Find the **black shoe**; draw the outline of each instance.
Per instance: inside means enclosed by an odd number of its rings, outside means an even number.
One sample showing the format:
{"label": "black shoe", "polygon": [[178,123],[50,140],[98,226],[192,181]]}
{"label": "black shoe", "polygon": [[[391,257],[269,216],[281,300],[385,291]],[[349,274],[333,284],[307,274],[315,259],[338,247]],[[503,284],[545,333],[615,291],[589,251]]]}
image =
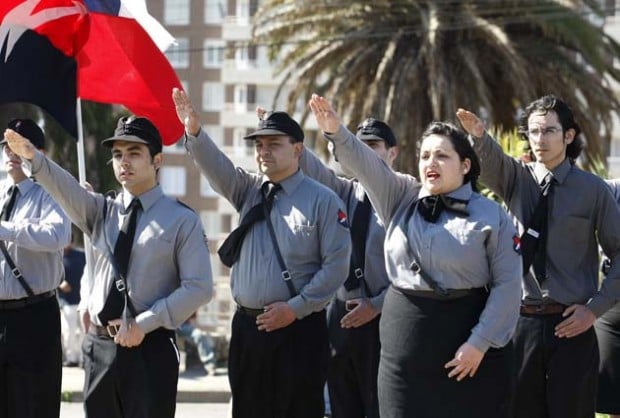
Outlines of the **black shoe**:
{"label": "black shoe", "polygon": [[77,362],[76,362],[67,361],[63,362],[63,367],[79,367],[79,363]]}

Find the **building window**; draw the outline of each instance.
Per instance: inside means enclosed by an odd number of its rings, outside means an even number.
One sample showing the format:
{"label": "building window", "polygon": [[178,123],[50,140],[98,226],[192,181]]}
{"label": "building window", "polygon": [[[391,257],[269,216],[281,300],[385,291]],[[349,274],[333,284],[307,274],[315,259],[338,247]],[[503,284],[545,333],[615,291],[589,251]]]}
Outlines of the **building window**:
{"label": "building window", "polygon": [[223,41],[211,39],[207,39],[204,41],[203,64],[204,68],[221,68],[223,63],[224,58],[225,46],[225,42]]}
{"label": "building window", "polygon": [[200,215],[203,226],[208,236],[214,237],[217,234],[223,233],[222,228],[221,215],[216,211],[205,210],[200,212]]}
{"label": "building window", "polygon": [[227,0],[205,0],[205,24],[221,24],[224,20],[228,13],[227,10]]}
{"label": "building window", "polygon": [[248,130],[245,128],[233,128],[233,151],[234,155],[239,157],[250,156],[254,156],[254,151],[255,141],[250,140],[246,140],[244,137],[248,135]]}
{"label": "building window", "polygon": [[216,82],[204,82],[203,85],[203,94],[202,107],[204,111],[221,111],[224,107],[225,90],[223,84]]}
{"label": "building window", "polygon": [[163,18],[166,25],[189,25],[190,21],[190,0],[164,0],[164,14]]}
{"label": "building window", "polygon": [[201,176],[200,179],[200,193],[202,197],[217,197],[218,195],[214,190],[207,179],[203,176]]}
{"label": "building window", "polygon": [[237,22],[241,24],[245,24],[249,23],[250,9],[249,0],[237,0],[236,5],[236,14]]}
{"label": "building window", "polygon": [[244,46],[238,45],[235,51],[235,64],[237,69],[245,69],[249,68],[249,50],[248,46]]}
{"label": "building window", "polygon": [[189,42],[188,38],[176,38],[176,44],[171,45],[170,48],[166,51],[166,55],[169,61],[173,68],[177,68],[182,69],[189,67]]}
{"label": "building window", "polygon": [[224,142],[224,129],[222,126],[218,125],[205,124],[201,128],[206,132],[216,145],[221,146]]}
{"label": "building window", "polygon": [[160,184],[164,193],[173,196],[186,196],[186,168],[182,166],[165,166],[160,169]]}
{"label": "building window", "polygon": [[248,107],[248,99],[247,95],[248,95],[247,85],[234,85],[234,104],[235,112],[239,113],[243,113],[247,111]]}

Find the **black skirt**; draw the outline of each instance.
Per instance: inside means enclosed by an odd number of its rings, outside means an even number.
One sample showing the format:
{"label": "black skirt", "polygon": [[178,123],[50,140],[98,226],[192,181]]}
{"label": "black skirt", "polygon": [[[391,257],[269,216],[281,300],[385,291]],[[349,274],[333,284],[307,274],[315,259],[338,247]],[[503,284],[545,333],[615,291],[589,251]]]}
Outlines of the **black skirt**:
{"label": "black skirt", "polygon": [[597,404],[596,410],[601,413],[612,414],[620,414],[620,304],[616,304],[595,322],[595,330],[597,336],[600,356],[598,389]]}
{"label": "black skirt", "polygon": [[404,294],[391,287],[386,295],[380,323],[381,353],[378,382],[380,414],[381,418],[454,418],[500,418],[510,416],[512,411],[512,394],[514,386],[514,351],[511,343],[500,349],[488,349],[474,378],[467,377],[460,382],[453,378],[448,378],[449,369],[444,368],[445,363],[451,360],[459,347],[466,342],[478,321],[487,299],[486,295],[474,294],[455,300],[443,301]]}

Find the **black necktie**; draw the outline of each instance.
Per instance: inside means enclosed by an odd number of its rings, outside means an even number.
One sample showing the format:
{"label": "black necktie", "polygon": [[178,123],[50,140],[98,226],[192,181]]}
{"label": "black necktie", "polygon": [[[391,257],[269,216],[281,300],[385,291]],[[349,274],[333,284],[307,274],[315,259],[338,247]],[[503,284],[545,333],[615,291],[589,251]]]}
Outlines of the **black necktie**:
{"label": "black necktie", "polygon": [[18,192],[18,187],[14,185],[9,187],[7,194],[9,195],[2,208],[2,212],[1,219],[4,221],[8,221],[15,204]]}
{"label": "black necktie", "polygon": [[252,207],[246,214],[241,221],[239,226],[229,234],[218,250],[218,254],[223,264],[230,268],[239,259],[240,253],[244,238],[251,226],[255,223],[265,219],[265,206],[268,214],[272,207],[274,198],[277,192],[281,188],[281,184],[275,184],[270,182],[266,182],[261,186],[262,196],[262,202]]}
{"label": "black necktie", "polygon": [[430,195],[419,200],[418,209],[423,218],[428,222],[433,223],[437,221],[443,210],[448,210],[465,215],[469,215],[467,208],[468,201],[454,198],[443,195]]}
{"label": "black necktie", "polygon": [[546,249],[547,235],[548,213],[548,202],[553,183],[553,178],[551,174],[547,174],[541,184],[541,194],[533,215],[528,226],[520,239],[521,243],[521,248],[523,268],[523,272],[525,275],[533,264],[536,279],[541,283],[546,277]]}
{"label": "black necktie", "polygon": [[349,273],[348,277],[344,283],[344,287],[349,291],[359,288],[361,284],[361,278],[360,274],[363,274],[365,262],[365,255],[366,241],[371,212],[371,205],[368,197],[366,194],[363,201],[357,204],[350,229],[352,244],[352,254]]}
{"label": "black necktie", "polygon": [[[120,273],[126,280],[126,275],[127,271],[135,234],[137,217],[141,205],[138,199],[134,198],[130,204],[128,209],[128,213],[124,220],[115,245],[114,252],[114,256]],[[124,306],[124,293],[118,290],[115,282],[121,278],[117,276],[112,284],[102,311],[97,315],[103,325],[107,325],[108,321],[112,319],[120,318],[122,314]]]}

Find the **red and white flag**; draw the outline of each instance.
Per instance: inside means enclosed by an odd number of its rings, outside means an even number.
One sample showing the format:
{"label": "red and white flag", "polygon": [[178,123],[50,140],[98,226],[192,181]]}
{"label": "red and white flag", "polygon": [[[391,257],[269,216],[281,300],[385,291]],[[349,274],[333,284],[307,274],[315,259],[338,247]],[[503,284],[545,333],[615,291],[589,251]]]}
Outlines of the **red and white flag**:
{"label": "red and white flag", "polygon": [[93,101],[123,105],[136,115],[147,117],[157,126],[165,144],[175,143],[183,135],[183,126],[178,120],[171,98],[172,87],[182,88],[179,79],[162,52],[173,40],[169,33],[147,12],[145,0],[0,0],[0,102],[24,101],[39,105],[56,118],[66,130],[76,137],[75,97]]}

